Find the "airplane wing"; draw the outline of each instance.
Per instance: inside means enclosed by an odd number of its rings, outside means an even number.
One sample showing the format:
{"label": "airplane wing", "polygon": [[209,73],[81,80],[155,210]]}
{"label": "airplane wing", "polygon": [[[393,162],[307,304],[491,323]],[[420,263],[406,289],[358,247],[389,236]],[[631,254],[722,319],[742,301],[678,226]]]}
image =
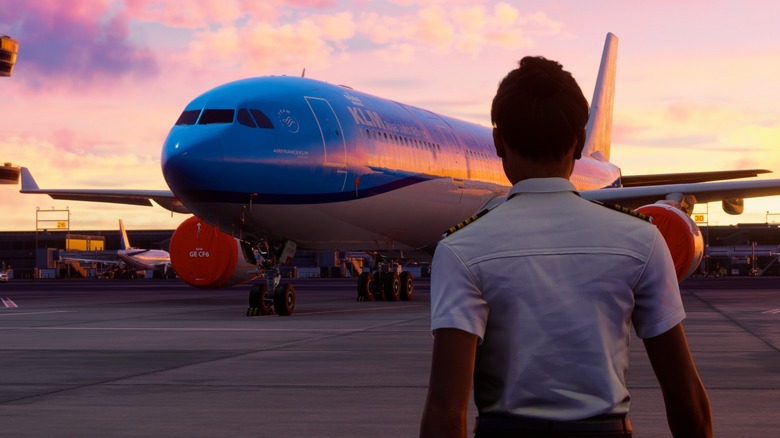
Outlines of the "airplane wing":
{"label": "airplane wing", "polygon": [[771,173],[771,170],[761,169],[747,169],[743,170],[717,171],[682,173],[658,174],[636,175],[625,175],[621,176],[621,183],[623,187],[632,187],[658,185],[690,183],[695,183],[727,180],[751,177],[756,177],[758,174]]}
{"label": "airplane wing", "polygon": [[174,195],[170,190],[128,190],[106,189],[43,189],[39,188],[27,167],[21,167],[21,193],[30,194],[47,194],[54,199],[112,203],[145,206],[153,206],[151,200],[169,211],[185,214],[191,213]]}
{"label": "airplane wing", "polygon": [[60,252],[60,256],[59,259],[63,261],[75,261],[81,263],[101,263],[106,264],[119,265],[123,263],[114,251],[64,251]]}
{"label": "airplane wing", "polygon": [[123,263],[120,260],[100,259],[82,258],[74,257],[61,257],[60,260],[65,261],[75,261],[81,263],[100,263],[104,264],[119,265]]}
{"label": "airplane wing", "polygon": [[739,198],[748,198],[780,195],[780,178],[770,180],[731,181],[681,184],[674,184],[632,187],[611,188],[583,191],[579,193],[583,198],[601,202],[619,204],[629,208],[637,208],[677,194],[694,196],[697,203],[713,202]]}

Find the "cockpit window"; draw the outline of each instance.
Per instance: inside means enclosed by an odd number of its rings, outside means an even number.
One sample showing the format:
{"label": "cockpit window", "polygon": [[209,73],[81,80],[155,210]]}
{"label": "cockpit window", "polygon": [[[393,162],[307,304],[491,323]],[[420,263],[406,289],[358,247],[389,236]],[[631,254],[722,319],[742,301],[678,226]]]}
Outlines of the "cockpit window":
{"label": "cockpit window", "polygon": [[186,110],[182,112],[182,113],[174,125],[191,125],[195,124],[201,111],[200,109],[196,110]]}
{"label": "cockpit window", "polygon": [[251,112],[258,126],[261,128],[273,129],[274,128],[273,124],[269,118],[261,111],[256,109],[250,109]]}
{"label": "cockpit window", "polygon": [[237,121],[243,125],[253,128],[257,127],[248,110],[243,108],[238,111],[237,116]]}
{"label": "cockpit window", "polygon": [[204,125],[207,124],[232,123],[233,121],[235,111],[232,109],[205,109],[198,122],[198,124]]}

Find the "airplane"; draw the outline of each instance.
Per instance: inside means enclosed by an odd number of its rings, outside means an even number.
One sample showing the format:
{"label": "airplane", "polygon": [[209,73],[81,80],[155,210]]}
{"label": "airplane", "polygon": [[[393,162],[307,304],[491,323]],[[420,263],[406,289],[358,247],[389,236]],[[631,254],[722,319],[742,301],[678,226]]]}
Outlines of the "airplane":
{"label": "airplane", "polygon": [[[408,272],[399,272],[398,262],[408,258],[429,258],[446,229],[504,201],[510,187],[493,146],[491,128],[337,85],[302,77],[268,76],[233,81],[205,92],[187,104],[167,136],[162,149],[161,168],[169,190],[39,189],[27,168],[22,168],[22,193],[43,193],[59,199],[151,205],[151,200],[174,212],[194,214],[177,227],[170,244],[171,262],[179,277],[191,285],[210,288],[227,287],[264,276],[265,281],[250,287],[248,315],[291,315],[296,305],[293,285],[281,283],[280,266],[291,261],[296,249],[362,251],[375,255],[375,272],[362,272],[358,279],[358,300],[411,300],[415,281]],[[680,282],[694,271],[703,256],[702,234],[690,216],[695,203],[721,201],[726,213],[741,214],[744,198],[780,195],[780,180],[725,181],[770,172],[763,169],[652,175],[623,176],[619,167],[609,161],[616,71],[617,36],[607,33],[592,102],[585,149],[570,178],[583,198],[621,209],[633,209],[651,216],[671,248]]]}
{"label": "airplane", "polygon": [[60,258],[63,260],[70,260],[82,262],[112,264],[132,270],[160,270],[165,275],[171,266],[170,254],[167,251],[154,249],[144,249],[132,247],[131,245],[122,219],[119,219],[120,241],[120,249],[116,251],[116,258],[106,258],[96,257],[92,258],[84,257],[76,257],[68,255]]}
{"label": "airplane", "polygon": [[161,270],[165,272],[171,267],[170,255],[167,251],[155,249],[146,249],[136,248],[131,245],[122,219],[119,219],[120,237],[120,250],[117,251],[117,255],[125,264],[128,268],[139,270]]}

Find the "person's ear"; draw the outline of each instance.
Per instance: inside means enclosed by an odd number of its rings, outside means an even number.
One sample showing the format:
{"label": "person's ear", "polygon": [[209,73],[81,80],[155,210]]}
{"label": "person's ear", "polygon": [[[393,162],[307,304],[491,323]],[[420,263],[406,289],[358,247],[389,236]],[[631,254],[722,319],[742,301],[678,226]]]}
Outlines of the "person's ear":
{"label": "person's ear", "polygon": [[504,159],[505,154],[503,141],[497,129],[498,128],[493,128],[493,132],[492,130],[494,144],[496,151],[497,156]]}

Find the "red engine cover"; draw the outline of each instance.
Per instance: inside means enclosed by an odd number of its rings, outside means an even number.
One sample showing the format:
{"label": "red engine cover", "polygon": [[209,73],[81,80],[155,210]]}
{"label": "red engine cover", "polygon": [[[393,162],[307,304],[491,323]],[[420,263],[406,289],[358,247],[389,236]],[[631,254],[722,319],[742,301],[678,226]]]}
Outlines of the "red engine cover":
{"label": "red engine cover", "polygon": [[702,235],[698,227],[689,216],[679,209],[667,204],[658,203],[640,207],[636,211],[652,217],[652,223],[659,229],[667,244],[674,262],[678,283],[690,276],[700,264],[704,250]]}
{"label": "red engine cover", "polygon": [[254,279],[256,275],[252,272],[255,266],[245,260],[239,240],[207,224],[196,217],[192,217],[181,223],[172,236],[169,249],[172,266],[179,277],[192,286],[204,288],[214,288],[227,287]]}

